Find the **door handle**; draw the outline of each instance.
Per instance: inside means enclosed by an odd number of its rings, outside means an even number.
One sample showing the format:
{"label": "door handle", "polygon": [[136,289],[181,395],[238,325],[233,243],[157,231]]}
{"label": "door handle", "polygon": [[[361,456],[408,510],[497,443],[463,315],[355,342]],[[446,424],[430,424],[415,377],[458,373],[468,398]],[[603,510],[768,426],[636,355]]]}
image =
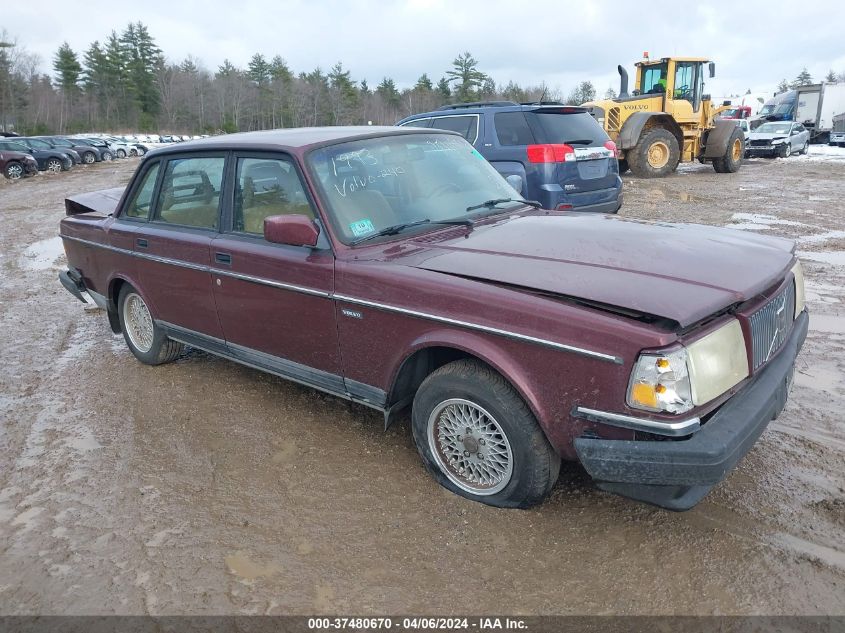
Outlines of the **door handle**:
{"label": "door handle", "polygon": [[147,248],[148,246],[148,242],[146,239],[142,238],[137,238],[136,241],[136,245],[140,248]]}
{"label": "door handle", "polygon": [[221,264],[227,265],[231,265],[232,261],[231,254],[218,252],[215,255],[215,262]]}

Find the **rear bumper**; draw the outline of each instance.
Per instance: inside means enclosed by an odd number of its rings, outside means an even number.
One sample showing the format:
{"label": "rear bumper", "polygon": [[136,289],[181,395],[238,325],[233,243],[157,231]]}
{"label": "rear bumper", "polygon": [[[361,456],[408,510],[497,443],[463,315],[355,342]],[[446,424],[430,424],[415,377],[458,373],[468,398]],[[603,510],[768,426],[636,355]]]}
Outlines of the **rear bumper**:
{"label": "rear bumper", "polygon": [[778,415],[785,405],[795,359],[806,337],[809,318],[806,310],[796,320],[789,338],[778,355],[738,393],[729,400],[689,439],[676,441],[632,441],[579,438],[575,440],[576,451],[583,466],[601,489],[627,497],[677,511],[690,509],[727,475],[751,448],[771,420]]}
{"label": "rear bumper", "polygon": [[602,203],[578,206],[572,208],[573,211],[578,211],[613,214],[617,213],[623,203],[623,195],[620,193],[617,199]]}

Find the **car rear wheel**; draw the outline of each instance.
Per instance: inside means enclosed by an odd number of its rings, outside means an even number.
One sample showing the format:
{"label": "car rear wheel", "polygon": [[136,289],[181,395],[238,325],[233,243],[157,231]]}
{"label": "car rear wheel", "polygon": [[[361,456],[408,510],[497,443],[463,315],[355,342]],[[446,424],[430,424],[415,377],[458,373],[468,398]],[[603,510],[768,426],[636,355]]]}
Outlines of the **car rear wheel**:
{"label": "car rear wheel", "polygon": [[730,135],[725,153],[722,157],[713,160],[713,164],[714,170],[718,173],[733,173],[739,170],[744,152],[744,146],[741,129],[737,128]]}
{"label": "car rear wheel", "polygon": [[620,175],[626,173],[630,168],[627,160],[625,159],[620,159],[618,162],[619,173]]}
{"label": "car rear wheel", "polygon": [[539,503],[548,495],[559,474],[560,459],[551,446],[522,398],[504,378],[486,365],[474,360],[459,360],[441,367],[426,378],[415,395],[412,412],[412,424],[415,443],[427,469],[442,486],[463,497],[497,507],[528,507]]}
{"label": "car rear wheel", "polygon": [[91,164],[95,162],[96,158],[94,153],[89,151],[87,151],[83,153],[82,157],[82,161],[86,164]]}
{"label": "car rear wheel", "polygon": [[183,349],[183,345],[168,338],[155,322],[147,305],[139,293],[130,284],[125,284],[121,289],[118,300],[118,307],[120,324],[127,345],[135,357],[143,363],[150,365],[158,365],[172,361],[180,355]]}
{"label": "car rear wheel", "polygon": [[46,164],[46,170],[53,173],[58,173],[62,171],[62,164],[61,160],[54,158],[49,158]]}
{"label": "car rear wheel", "polygon": [[127,155],[125,150],[119,148],[116,152],[117,157],[121,159],[126,158]]}
{"label": "car rear wheel", "polygon": [[144,156],[146,152],[147,151],[143,148],[139,147],[140,148],[137,148],[136,152],[138,156]]}
{"label": "car rear wheel", "polygon": [[799,154],[804,155],[808,153],[809,144],[808,140],[799,151]]}
{"label": "car rear wheel", "polygon": [[112,161],[113,159],[113,154],[108,151],[104,151],[102,155],[102,160],[105,161]]}
{"label": "car rear wheel", "polygon": [[9,162],[4,170],[4,174],[7,179],[13,180],[17,180],[22,178],[24,174],[24,170],[23,166],[19,163],[15,162]]}
{"label": "car rear wheel", "polygon": [[626,155],[631,171],[637,176],[646,177],[661,177],[672,173],[677,167],[680,160],[680,152],[677,140],[673,134],[664,128],[653,128],[645,133],[634,148],[628,151]]}

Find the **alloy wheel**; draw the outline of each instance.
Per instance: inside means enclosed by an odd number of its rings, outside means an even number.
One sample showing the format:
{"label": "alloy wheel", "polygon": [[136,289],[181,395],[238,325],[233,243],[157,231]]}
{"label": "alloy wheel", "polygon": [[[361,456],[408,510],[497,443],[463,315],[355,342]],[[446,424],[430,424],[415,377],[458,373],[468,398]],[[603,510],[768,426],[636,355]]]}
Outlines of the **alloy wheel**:
{"label": "alloy wheel", "polygon": [[510,481],[513,473],[513,452],[504,430],[493,416],[481,406],[468,400],[457,398],[444,401],[434,408],[428,420],[428,437],[429,447],[438,467],[456,486],[469,493],[481,496],[492,495],[504,489]]}
{"label": "alloy wheel", "polygon": [[9,179],[13,180],[17,180],[23,177],[23,167],[18,164],[10,164],[6,170],[6,175]]}
{"label": "alloy wheel", "polygon": [[127,334],[133,346],[141,353],[148,353],[152,347],[154,335],[153,321],[148,308],[142,298],[135,293],[128,293],[125,298],[123,306],[124,322]]}
{"label": "alloy wheel", "polygon": [[53,173],[57,173],[62,171],[62,166],[61,161],[55,159],[51,159],[46,163],[47,170]]}

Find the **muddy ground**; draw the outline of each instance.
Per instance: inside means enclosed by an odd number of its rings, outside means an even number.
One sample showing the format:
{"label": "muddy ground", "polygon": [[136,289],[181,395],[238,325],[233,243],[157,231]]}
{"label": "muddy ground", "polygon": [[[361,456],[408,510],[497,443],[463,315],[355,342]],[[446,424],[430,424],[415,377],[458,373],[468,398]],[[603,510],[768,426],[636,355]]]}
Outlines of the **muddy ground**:
{"label": "muddy ground", "polygon": [[191,352],[174,364],[153,368],[137,363],[100,311],[87,309],[62,289],[55,278],[63,260],[55,237],[65,195],[126,184],[137,162],[131,159],[0,186],[0,613],[265,614],[355,613],[672,614],[845,614],[845,360],[845,149],[841,154],[748,161],[736,175],[718,175],[708,166],[692,165],[661,181],[625,177],[625,216],[726,225],[796,238],[805,259],[811,326],[788,407],[731,475],[691,512],[675,514],[598,492],[577,464],[566,466],[548,503],[529,511],[495,510],[446,493],[425,473],[412,442],[407,420],[384,434],[379,414],[202,353]]}

